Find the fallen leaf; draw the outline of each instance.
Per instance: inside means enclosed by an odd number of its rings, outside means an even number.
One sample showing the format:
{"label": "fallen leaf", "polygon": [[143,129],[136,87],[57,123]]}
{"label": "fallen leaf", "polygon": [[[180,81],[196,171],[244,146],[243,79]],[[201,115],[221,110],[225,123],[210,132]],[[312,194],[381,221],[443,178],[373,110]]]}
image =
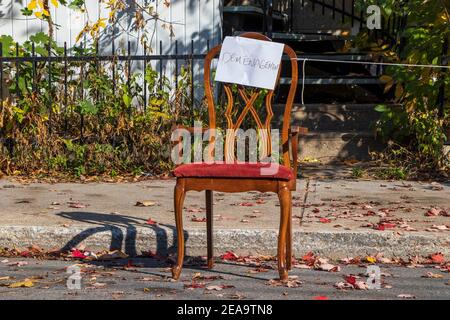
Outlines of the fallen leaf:
{"label": "fallen leaf", "polygon": [[243,206],[247,207],[254,206],[254,204],[249,202],[243,202],[239,204],[239,206]]}
{"label": "fallen leaf", "polygon": [[374,257],[372,256],[368,256],[364,259],[368,262],[371,263],[376,263],[377,261],[378,260]]}
{"label": "fallen leaf", "polygon": [[199,217],[195,217],[195,216],[191,218],[191,221],[194,222],[206,222],[207,220],[207,218],[205,217],[201,218]]}
{"label": "fallen leaf", "polygon": [[99,255],[97,259],[100,260],[108,260],[119,259],[123,259],[128,258],[128,255],[119,250],[115,250],[104,254]]}
{"label": "fallen leaf", "polygon": [[332,221],[329,219],[325,218],[321,218],[318,220],[322,223],[329,223]]}
{"label": "fallen leaf", "polygon": [[440,264],[445,262],[445,258],[443,254],[441,253],[436,253],[432,255],[431,254],[430,258],[434,264],[435,263]]}
{"label": "fallen leaf", "polygon": [[35,286],[33,280],[27,279],[24,280],[24,281],[12,283],[13,284],[8,285],[8,288],[14,288],[27,287],[27,288]]}
{"label": "fallen leaf", "polygon": [[136,202],[135,206],[142,207],[148,207],[153,206],[157,204],[155,201],[145,200],[144,201],[140,201]]}
{"label": "fallen leaf", "polygon": [[406,299],[414,299],[417,298],[413,295],[409,294],[400,294],[396,297]]}
{"label": "fallen leaf", "polygon": [[426,216],[438,216],[440,214],[440,210],[439,210],[435,208],[432,208],[426,212],[425,215]]}
{"label": "fallen leaf", "polygon": [[224,255],[221,256],[221,259],[224,260],[229,260],[233,261],[238,259],[239,257],[239,256],[235,254],[235,253],[231,251],[227,251]]}
{"label": "fallen leaf", "polygon": [[207,286],[205,289],[209,291],[214,291],[212,290],[219,291],[220,291],[224,289],[234,288],[234,286],[232,285],[210,285],[212,286]]}
{"label": "fallen leaf", "polygon": [[313,300],[328,300],[330,299],[326,296],[317,296],[313,297]]}
{"label": "fallen leaf", "polygon": [[151,225],[156,225],[157,223],[157,222],[153,220],[150,218],[149,218],[146,223],[146,224]]}
{"label": "fallen leaf", "polygon": [[426,278],[439,279],[443,278],[443,275],[439,274],[437,274],[430,272],[428,272],[423,276],[422,277]]}
{"label": "fallen leaf", "polygon": [[83,259],[85,259],[87,257],[83,252],[78,249],[74,249],[73,251],[72,249],[71,256],[72,258]]}

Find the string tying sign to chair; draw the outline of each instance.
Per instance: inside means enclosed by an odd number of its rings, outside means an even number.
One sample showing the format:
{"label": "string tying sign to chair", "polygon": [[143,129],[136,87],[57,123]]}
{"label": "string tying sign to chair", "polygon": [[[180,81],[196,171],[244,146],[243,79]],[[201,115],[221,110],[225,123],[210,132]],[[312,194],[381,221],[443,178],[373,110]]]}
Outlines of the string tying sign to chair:
{"label": "string tying sign to chair", "polygon": [[247,86],[272,90],[275,88],[282,56],[284,48],[284,44],[241,37],[226,37],[222,45],[215,80],[219,82],[232,83]]}

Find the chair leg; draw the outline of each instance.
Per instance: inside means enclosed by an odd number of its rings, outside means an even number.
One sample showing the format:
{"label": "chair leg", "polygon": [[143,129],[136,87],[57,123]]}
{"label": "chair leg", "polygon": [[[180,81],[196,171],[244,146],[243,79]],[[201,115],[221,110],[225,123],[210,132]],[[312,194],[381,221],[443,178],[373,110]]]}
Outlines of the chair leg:
{"label": "chair leg", "polygon": [[172,269],[172,275],[175,280],[179,279],[180,274],[182,269],[184,257],[184,251],[185,247],[184,238],[183,222],[182,211],[185,195],[184,180],[178,180],[174,190],[174,205],[176,226],[177,236],[177,261],[176,265]]}
{"label": "chair leg", "polygon": [[292,268],[292,204],[292,200],[289,202],[291,203],[289,207],[290,207],[289,213],[287,230],[286,241],[286,264],[287,270],[291,270]]}
{"label": "chair leg", "polygon": [[288,279],[288,271],[286,267],[286,251],[287,245],[286,241],[290,208],[291,204],[291,192],[286,184],[279,187],[278,195],[280,203],[280,226],[278,244],[278,266],[280,278],[283,281]]}
{"label": "chair leg", "polygon": [[206,207],[207,229],[207,264],[209,269],[212,269],[214,265],[213,252],[213,194],[211,190],[207,190],[206,193]]}

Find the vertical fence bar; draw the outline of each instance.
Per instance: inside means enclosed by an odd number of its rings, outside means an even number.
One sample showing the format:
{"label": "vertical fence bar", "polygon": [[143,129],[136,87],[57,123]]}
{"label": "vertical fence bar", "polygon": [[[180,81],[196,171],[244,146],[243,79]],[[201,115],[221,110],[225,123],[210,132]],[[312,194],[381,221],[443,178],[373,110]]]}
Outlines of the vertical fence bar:
{"label": "vertical fence bar", "polygon": [[53,110],[52,105],[53,101],[52,96],[52,75],[51,52],[51,39],[48,44],[48,86],[49,106],[49,132],[51,135],[52,131],[52,126]]}
{"label": "vertical fence bar", "polygon": [[19,57],[19,45],[17,42],[15,48],[16,61],[15,66],[16,70],[15,79],[16,86],[16,90],[18,97],[21,97],[21,93],[19,87],[20,68]]}
{"label": "vertical fence bar", "polygon": [[272,38],[273,30],[273,0],[267,0],[267,5],[266,9],[267,11],[265,13],[267,21],[266,25],[267,27],[267,36],[270,38]]}
{"label": "vertical fence bar", "polygon": [[143,65],[143,75],[144,79],[143,86],[143,98],[144,108],[144,112],[146,112],[147,108],[147,82],[146,78],[147,72],[147,44],[144,40],[143,49],[144,58]]}
{"label": "vertical fence bar", "polygon": [[[81,83],[80,90],[81,90],[80,93],[81,101],[85,100],[84,99],[84,61],[85,60],[81,59],[80,74],[80,85]],[[82,144],[84,140],[84,115],[82,111],[80,114],[80,140]],[[84,56],[84,47],[82,43],[81,48],[81,55]]]}
{"label": "vertical fence bar", "polygon": [[290,8],[289,21],[289,32],[292,33],[293,33],[293,25],[294,9],[294,0],[290,0],[290,6],[289,4]]}
{"label": "vertical fence bar", "polygon": [[332,5],[333,9],[332,10],[332,16],[334,20],[336,16],[336,0],[333,0]]}
{"label": "vertical fence bar", "polygon": [[32,42],[32,92],[35,93],[36,91],[36,59],[35,48],[35,44],[36,43]]}
{"label": "vertical fence bar", "polygon": [[[441,119],[442,118],[444,117],[445,109],[444,111],[445,105],[445,73],[448,72],[446,68],[442,68],[441,71],[440,78],[441,84],[439,88],[438,97],[438,109],[439,107],[438,114]],[[441,63],[442,66],[446,66],[448,63],[448,54],[449,40],[447,36],[445,36],[442,48],[442,52]],[[446,138],[450,139],[449,137]]]}
{"label": "vertical fence bar", "polygon": [[175,40],[175,86],[176,92],[177,94],[178,86],[178,40]]}
{"label": "vertical fence bar", "polygon": [[355,15],[355,0],[352,0],[351,15],[351,26],[354,27]]}
{"label": "vertical fence bar", "polygon": [[312,1],[312,10],[315,11],[316,4],[315,1]]}
{"label": "vertical fence bar", "polygon": [[3,45],[0,41],[0,106],[3,107],[3,102],[4,98],[3,93]]}
{"label": "vertical fence bar", "polygon": [[[128,41],[127,46],[127,86],[128,94],[130,98],[130,100],[132,96],[130,91],[131,89],[130,85],[131,73],[131,41]],[[130,102],[130,107],[128,111],[129,114],[131,114],[131,104]]]}
{"label": "vertical fence bar", "polygon": [[163,61],[162,57],[163,51],[162,41],[160,39],[159,48],[160,55],[159,64],[159,86],[160,90],[162,90],[163,80]]}
{"label": "vertical fence bar", "polygon": [[[100,75],[100,70],[99,53],[99,40],[97,39],[95,43],[95,69],[98,75],[99,73]],[[96,90],[95,94],[96,102],[97,104],[99,100],[99,98],[100,93],[97,87]]]}
{"label": "vertical fence bar", "polygon": [[342,14],[341,19],[342,23],[345,23],[346,5],[345,6],[346,2],[347,1],[343,0],[342,3]]}
{"label": "vertical fence bar", "polygon": [[67,42],[64,42],[64,129],[66,133],[68,130],[68,120],[67,116],[68,102],[68,69],[67,50]]}
{"label": "vertical fence bar", "polygon": [[364,23],[364,12],[362,9],[360,12],[360,31],[363,27]]}
{"label": "vertical fence bar", "polygon": [[305,0],[301,0],[301,6],[304,7],[304,3],[305,5],[304,1]]}
{"label": "vertical fence bar", "polygon": [[194,126],[194,62],[193,58],[194,52],[194,41],[195,40],[191,39],[191,47],[190,66],[190,84],[191,104],[191,108],[192,122],[192,126]]}
{"label": "vertical fence bar", "polygon": [[325,0],[323,0],[321,1],[322,9],[322,15],[325,15]]}
{"label": "vertical fence bar", "polygon": [[116,66],[115,47],[115,43],[113,38],[111,51],[112,55],[112,73],[112,77],[113,91],[115,95],[116,89],[116,79],[115,74],[116,74],[115,70]]}

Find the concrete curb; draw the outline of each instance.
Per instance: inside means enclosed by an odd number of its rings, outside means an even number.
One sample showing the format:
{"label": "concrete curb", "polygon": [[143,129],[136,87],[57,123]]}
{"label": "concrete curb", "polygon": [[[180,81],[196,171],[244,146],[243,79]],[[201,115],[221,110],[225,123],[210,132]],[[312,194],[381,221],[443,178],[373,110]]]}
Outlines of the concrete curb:
{"label": "concrete curb", "polygon": [[[68,249],[82,242],[91,250],[103,250],[111,247],[115,249],[120,248],[131,255],[151,250],[160,254],[173,253],[177,247],[173,244],[174,236],[174,228],[166,226],[138,227],[84,226],[65,227],[39,226],[0,226],[0,246],[10,248],[15,247],[22,248],[34,244],[46,249],[63,248]],[[300,231],[294,231],[294,255],[299,256],[307,252],[312,251],[328,258],[338,258],[360,256],[381,252],[387,257],[407,257],[416,255],[425,256],[437,252],[441,252],[448,256],[450,255],[450,239],[447,234],[439,234],[409,233],[400,235],[390,231]],[[278,229],[222,229],[214,232],[215,250],[216,256],[228,250],[241,254],[276,254]],[[185,230],[186,246],[186,254],[191,255],[206,255],[206,229],[191,229]]]}

